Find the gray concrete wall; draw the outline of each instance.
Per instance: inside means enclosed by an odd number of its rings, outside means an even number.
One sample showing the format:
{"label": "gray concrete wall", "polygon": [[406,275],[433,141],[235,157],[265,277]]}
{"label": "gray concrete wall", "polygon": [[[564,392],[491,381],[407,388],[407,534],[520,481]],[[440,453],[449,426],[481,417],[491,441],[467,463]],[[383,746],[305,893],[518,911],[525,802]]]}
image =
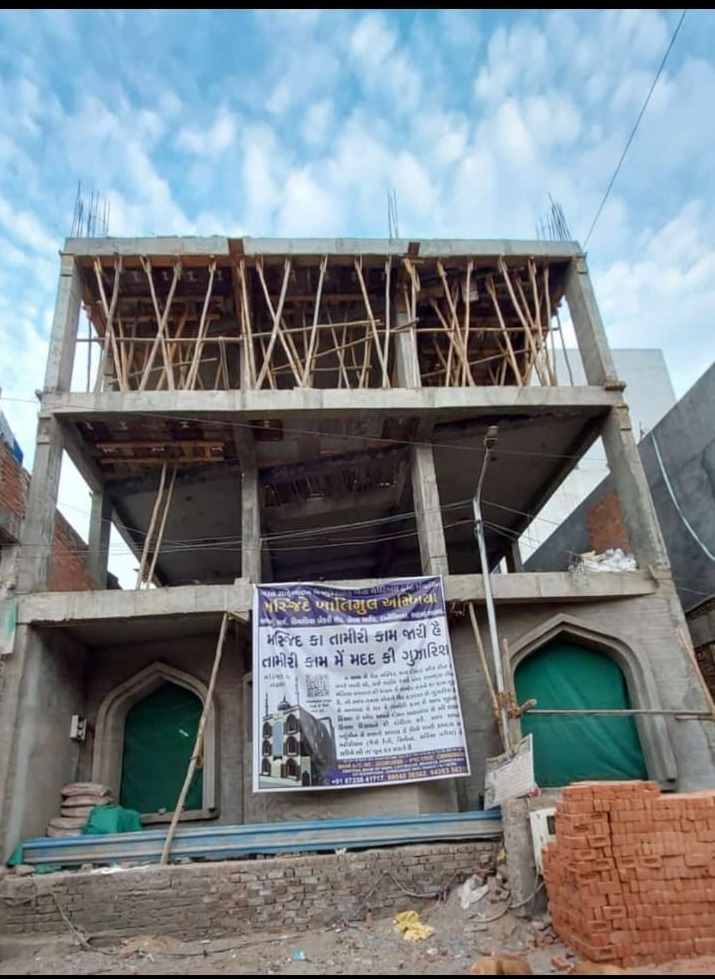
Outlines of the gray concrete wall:
{"label": "gray concrete wall", "polygon": [[[715,592],[715,501],[715,363],[639,444],[639,451],[667,549],[677,590],[683,606],[687,610],[697,605]],[[558,571],[568,567],[569,553],[590,550],[586,521],[587,513],[614,488],[610,477],[601,483],[535,553],[526,563],[528,571]],[[656,450],[656,444],[661,457],[662,468]],[[673,501],[673,495],[677,501],[681,512]]]}
{"label": "gray concrete wall", "polygon": [[[29,630],[23,700],[7,820],[12,847],[23,837],[42,833],[49,817],[57,812],[60,788],[67,780],[91,776],[92,737],[78,750],[67,734],[71,713],[86,714],[92,727],[103,699],[120,684],[158,661],[207,682],[215,649],[215,634],[114,647],[86,653],[56,633],[49,639]],[[500,750],[481,666],[469,620],[465,617],[452,622],[451,634],[472,772],[468,778],[368,790],[257,794],[251,792],[250,687],[246,679],[246,651],[234,644],[226,647],[217,683],[219,820],[221,824],[295,819],[465,810],[479,807],[483,790],[486,759]],[[500,636],[507,640],[514,662],[563,632],[578,640],[610,650],[625,672],[634,706],[668,710],[704,711],[708,708],[699,678],[676,635],[683,622],[674,590],[665,576],[655,594],[603,601],[504,605],[497,610]],[[715,786],[713,724],[694,720],[679,721],[657,717],[638,721],[650,777],[667,787],[685,791]],[[487,631],[482,608],[479,621],[486,646]]]}
{"label": "gray concrete wall", "polygon": [[[4,846],[8,853],[23,837],[44,836],[49,819],[60,814],[62,785],[77,778],[79,758],[79,744],[69,738],[72,714],[82,714],[84,697],[83,684],[86,657],[85,650],[64,634],[48,635],[29,629],[26,636],[25,667],[20,688],[21,704],[20,720],[10,732],[3,726],[3,745],[9,747],[10,763],[9,791],[4,799],[3,820],[7,833]],[[4,714],[3,722],[10,719]]]}
{"label": "gray concrete wall", "polygon": [[[684,624],[672,586],[665,580],[655,595],[608,602],[510,606],[499,609],[498,622],[500,637],[508,642],[514,666],[521,658],[561,632],[612,653],[625,673],[634,707],[669,710],[709,711],[701,680],[676,633]],[[668,787],[684,791],[715,787],[715,724],[698,720],[678,721],[664,717],[639,719],[638,724],[650,777]],[[466,782],[466,795],[471,806],[483,787],[486,756],[499,751],[471,627],[466,620],[452,628],[452,640],[472,765],[472,778]],[[480,615],[480,630],[489,656],[485,617]]]}
{"label": "gray concrete wall", "polygon": [[[90,729],[95,727],[98,711],[105,697],[121,684],[149,666],[159,662],[191,675],[207,685],[215,654],[217,635],[208,634],[161,642],[141,643],[104,649],[93,653],[87,672],[86,712]],[[244,819],[243,804],[243,739],[244,722],[242,698],[245,656],[244,648],[228,639],[223,654],[216,685],[218,779],[217,784],[218,824],[242,823]],[[80,777],[87,780],[91,777],[94,742],[91,733],[83,747],[80,765]]]}

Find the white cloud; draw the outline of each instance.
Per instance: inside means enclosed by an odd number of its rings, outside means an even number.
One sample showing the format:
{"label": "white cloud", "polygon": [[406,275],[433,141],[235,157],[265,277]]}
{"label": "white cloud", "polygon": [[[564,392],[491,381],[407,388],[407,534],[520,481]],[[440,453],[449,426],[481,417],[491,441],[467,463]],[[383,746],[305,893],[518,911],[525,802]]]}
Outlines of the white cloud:
{"label": "white cloud", "polygon": [[176,142],[178,147],[193,155],[212,158],[224,152],[234,145],[236,139],[238,121],[236,116],[225,107],[221,107],[217,112],[213,121],[207,128],[197,127],[183,127],[177,135]]}

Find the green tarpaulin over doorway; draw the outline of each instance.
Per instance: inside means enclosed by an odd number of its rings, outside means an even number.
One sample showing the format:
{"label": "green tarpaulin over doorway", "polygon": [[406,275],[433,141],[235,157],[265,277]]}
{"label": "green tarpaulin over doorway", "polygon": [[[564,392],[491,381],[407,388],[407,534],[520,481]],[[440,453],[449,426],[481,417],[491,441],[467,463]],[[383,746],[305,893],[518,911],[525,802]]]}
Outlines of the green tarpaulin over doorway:
{"label": "green tarpaulin over doorway", "polygon": [[[172,683],[166,683],[132,707],[126,716],[120,800],[122,806],[143,813],[155,813],[162,810],[173,811],[178,800],[194,746],[202,707],[198,697],[184,688]],[[185,802],[185,810],[201,809],[203,793],[202,771],[197,770]]]}
{"label": "green tarpaulin over doorway", "polygon": [[[522,718],[522,734],[533,733],[536,783],[542,788],[563,786],[579,780],[625,780],[648,778],[635,720],[632,716],[589,716],[527,715]],[[515,671],[515,685],[519,703],[534,697],[538,709],[622,709],[631,707],[626,681],[617,663],[606,654],[565,639],[551,642],[522,661]]]}

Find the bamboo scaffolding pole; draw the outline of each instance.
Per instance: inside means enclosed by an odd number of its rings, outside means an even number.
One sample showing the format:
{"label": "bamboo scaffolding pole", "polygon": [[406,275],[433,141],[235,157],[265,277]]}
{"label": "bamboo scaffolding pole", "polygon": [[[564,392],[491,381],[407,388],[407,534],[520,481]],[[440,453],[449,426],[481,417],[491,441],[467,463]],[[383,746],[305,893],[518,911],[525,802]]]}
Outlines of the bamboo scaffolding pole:
{"label": "bamboo scaffolding pole", "polygon": [[102,268],[99,258],[95,258],[94,269],[102,306],[105,317],[105,331],[95,384],[95,392],[99,392],[103,387],[104,370],[110,347],[114,343],[113,320],[118,300],[121,274],[122,270],[122,260],[120,256],[115,262],[114,269],[115,273],[111,301],[108,305],[104,286]]}
{"label": "bamboo scaffolding pole", "polygon": [[198,372],[201,355],[203,351],[206,329],[208,328],[207,317],[212,292],[215,273],[217,265],[215,258],[211,258],[209,265],[209,271],[208,282],[197,333],[197,342],[194,348],[194,360],[188,372],[186,380],[185,389],[192,389]]}
{"label": "bamboo scaffolding pole", "polygon": [[[357,329],[369,326],[370,322],[368,319],[360,319],[341,322],[341,326]],[[282,331],[286,335],[302,334],[304,330],[302,326],[296,327],[291,327],[285,326]],[[329,321],[328,323],[318,324],[316,328],[319,331],[329,331],[335,324]],[[254,339],[264,337],[271,337],[271,331],[253,332]],[[380,325],[382,321],[378,316],[375,321]]]}
{"label": "bamboo scaffolding pole", "polygon": [[[359,257],[354,260],[354,265],[358,278],[364,302],[370,323],[375,349],[382,372],[382,381],[381,386],[384,388],[389,386],[389,379],[387,375],[387,363],[380,345],[378,329],[370,300],[363,273],[362,262],[362,258]],[[366,345],[371,355],[373,343],[372,340],[368,345],[366,337]],[[362,372],[364,377],[365,371]]]}
{"label": "bamboo scaffolding pole", "polygon": [[87,347],[86,374],[86,392],[90,394],[91,382],[92,352],[92,333],[93,327],[89,315],[87,315],[87,339],[86,337]]}
{"label": "bamboo scaffolding pole", "polygon": [[[262,336],[259,341],[264,367],[267,362],[267,343]],[[275,376],[273,370],[269,370],[266,375],[268,380],[269,387],[272,389],[276,388]],[[258,389],[258,385],[256,382],[256,386]]]}
{"label": "bamboo scaffolding pole", "polygon": [[313,368],[313,359],[315,348],[319,335],[319,323],[318,325],[323,286],[328,263],[328,256],[324,255],[321,260],[320,269],[313,316],[313,320],[306,349],[304,371],[302,382],[303,387],[311,387],[310,378]]}
{"label": "bamboo scaffolding pole", "polygon": [[177,827],[199,760],[202,756],[205,732],[209,714],[212,708],[217,678],[226,638],[229,618],[229,612],[224,612],[222,619],[214,659],[202,712],[200,717],[194,746],[180,794],[167,833],[162,850],[160,861],[162,865],[168,863]]}
{"label": "bamboo scaffolding pole", "polygon": [[[175,366],[181,368],[180,375],[180,380],[183,375],[183,367],[192,361],[184,362],[181,361],[183,343],[180,343],[188,316],[188,307],[185,308],[176,330],[174,337],[167,341],[172,345],[168,351],[170,365],[173,377],[173,370]],[[157,380],[156,390],[162,390],[167,379],[166,374],[162,373]],[[177,354],[179,358],[178,363],[176,360]],[[186,354],[190,357],[190,353]]]}
{"label": "bamboo scaffolding pole", "polygon": [[[256,269],[269,311],[273,320],[272,330],[264,356],[264,360],[256,382],[256,387],[260,389],[267,374],[270,370],[270,362],[275,346],[280,334],[282,312],[285,303],[291,272],[291,258],[286,258],[284,264],[284,271],[282,284],[277,306],[275,310],[267,288],[263,268],[263,262],[259,259],[256,264]],[[288,352],[284,345],[288,357]]]}
{"label": "bamboo scaffolding pole", "polygon": [[542,297],[539,293],[537,276],[536,271],[536,264],[533,259],[529,259],[528,264],[528,268],[529,276],[531,281],[535,312],[535,317],[539,335],[540,343],[540,348],[543,353],[546,372],[550,385],[554,386],[556,382],[553,367],[549,360],[548,351],[547,335],[549,330],[550,316],[546,321],[546,329],[544,330],[541,317],[542,305],[543,307]]}
{"label": "bamboo scaffolding pole", "polygon": [[[540,361],[546,381],[545,387],[554,383],[548,359],[548,349],[541,319],[541,297],[539,293],[536,275],[536,266],[532,258],[527,261],[527,270],[531,286],[534,310],[532,318],[537,330],[539,339],[538,346],[540,354]],[[524,299],[523,289],[520,282],[520,290]],[[528,305],[525,301],[525,309]]]}
{"label": "bamboo scaffolding pole", "polygon": [[[445,377],[444,386],[451,386],[452,376],[452,356],[455,351],[454,349],[453,334],[454,328],[450,326],[439,307],[438,302],[430,296],[429,303],[437,315],[442,325],[441,333],[447,338],[448,344],[448,348],[445,369]],[[436,333],[440,336],[440,330]]]}
{"label": "bamboo scaffolding pole", "polygon": [[175,262],[173,268],[173,277],[163,312],[160,309],[153,280],[152,268],[149,260],[142,255],[141,260],[149,285],[158,325],[157,333],[145,364],[145,372],[140,382],[139,391],[144,390],[158,350],[161,346],[164,368],[167,373],[167,383],[170,390],[174,390],[174,384],[173,375],[170,371],[168,360],[165,336],[165,332],[176,288],[182,273],[182,267],[180,261]]}
{"label": "bamboo scaffolding pole", "polygon": [[[223,337],[218,337],[219,354],[220,366],[223,373],[224,385],[224,390],[230,390],[231,386],[226,347]],[[218,380],[215,387],[218,389]]]}
{"label": "bamboo scaffolding pole", "polygon": [[508,746],[504,744],[504,737],[500,721],[501,713],[500,707],[495,687],[489,667],[479,628],[473,603],[469,602],[468,605],[470,620],[472,627],[478,652],[485,678],[496,725],[503,748],[507,750]]}
{"label": "bamboo scaffolding pole", "polygon": [[559,315],[557,310],[556,314],[557,324],[557,329],[559,333],[566,367],[569,380],[571,386],[574,386],[574,378],[570,363],[564,337],[564,333],[560,321]]}
{"label": "bamboo scaffolding pole", "polygon": [[125,391],[129,390],[128,375],[129,365],[127,359],[127,351],[125,342],[124,330],[121,317],[117,316],[116,324],[117,326],[115,340],[117,348],[117,355],[119,359],[119,365],[121,376],[120,390]]}
{"label": "bamboo scaffolding pole", "polygon": [[[243,344],[242,353],[242,360],[245,365],[242,372],[242,383],[245,379],[252,388],[256,386],[256,373],[255,352],[253,343],[251,313],[248,293],[245,260],[241,259],[238,268],[238,275],[240,286],[240,304],[236,302],[237,309],[241,309],[241,327]],[[234,292],[236,292],[235,283],[234,284]]]}
{"label": "bamboo scaffolding pole", "polygon": [[391,387],[391,379],[388,372],[389,358],[389,351],[391,340],[391,289],[392,257],[388,256],[385,265],[385,322],[383,356],[383,387],[387,388]]}
{"label": "bamboo scaffolding pole", "polygon": [[[334,348],[338,362],[338,388],[342,388],[342,381],[345,380],[345,385],[348,389],[351,387],[349,378],[345,364],[344,351],[343,347],[338,342],[337,332],[333,326],[332,333]],[[328,315],[330,316],[329,310]]]}
{"label": "bamboo scaffolding pole", "polygon": [[172,476],[165,497],[163,505],[163,512],[153,549],[152,559],[146,579],[149,584],[153,581],[157,563],[164,535],[165,529],[172,500],[177,473],[177,467],[173,467]]}
{"label": "bamboo scaffolding pole", "polygon": [[534,335],[536,327],[520,278],[517,273],[516,280],[516,287],[512,281],[511,275],[505,263],[500,259],[499,267],[505,282],[515,310],[522,324],[524,336],[531,350],[531,359],[527,358],[527,369],[524,373],[524,381],[526,386],[530,383],[532,368],[536,371],[540,384],[544,385],[543,377],[539,360],[539,352],[540,348],[537,344]]}
{"label": "bamboo scaffolding pole", "polygon": [[[463,339],[462,343],[468,357],[469,342],[470,322],[471,289],[471,283],[473,268],[473,261],[471,258],[468,262],[465,278],[464,293],[464,316]],[[464,386],[468,369],[468,360],[463,366],[462,385]]]}
{"label": "bamboo scaffolding pole", "polygon": [[676,719],[709,720],[715,720],[715,715],[707,712],[700,712],[687,710],[646,708],[600,709],[595,708],[573,709],[538,709],[529,707],[523,713],[537,715],[590,716],[671,716]]}
{"label": "bamboo scaffolding pole", "polygon": [[137,579],[135,589],[139,589],[144,579],[144,571],[149,550],[164,489],[166,478],[167,464],[163,462],[159,485],[155,502],[153,508],[148,529],[144,539]]}
{"label": "bamboo scaffolding pole", "polygon": [[[467,351],[462,342],[462,335],[460,329],[459,317],[443,264],[439,258],[436,263],[438,272],[443,285],[446,300],[449,307],[452,320],[452,329],[450,332],[450,339],[455,348],[455,354],[460,353],[463,358],[463,362],[468,359]],[[474,381],[470,373],[467,378],[468,386],[474,386]],[[459,341],[459,352],[455,343],[455,336]]]}
{"label": "bamboo scaffolding pole", "polygon": [[502,328],[502,337],[506,345],[506,350],[508,358],[514,372],[518,386],[523,386],[523,380],[516,359],[510,337],[505,325],[502,312],[498,300],[492,274],[486,277],[486,284],[487,290],[492,300],[499,323]]}

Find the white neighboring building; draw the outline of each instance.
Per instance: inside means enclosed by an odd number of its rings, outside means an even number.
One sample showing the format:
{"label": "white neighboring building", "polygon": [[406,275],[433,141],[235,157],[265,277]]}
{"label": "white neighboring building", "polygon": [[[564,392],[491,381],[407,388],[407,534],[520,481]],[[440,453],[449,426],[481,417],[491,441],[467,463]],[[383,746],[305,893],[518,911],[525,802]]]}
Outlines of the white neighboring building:
{"label": "white neighboring building", "polygon": [[[677,402],[662,350],[658,349],[611,349],[618,378],[626,383],[625,398],[629,408],[635,438],[638,442]],[[532,522],[519,540],[522,557],[525,561],[609,473],[602,445],[599,439]],[[570,349],[567,354],[574,384],[586,384],[578,352]],[[559,385],[570,385],[564,354],[561,350],[555,357]]]}

